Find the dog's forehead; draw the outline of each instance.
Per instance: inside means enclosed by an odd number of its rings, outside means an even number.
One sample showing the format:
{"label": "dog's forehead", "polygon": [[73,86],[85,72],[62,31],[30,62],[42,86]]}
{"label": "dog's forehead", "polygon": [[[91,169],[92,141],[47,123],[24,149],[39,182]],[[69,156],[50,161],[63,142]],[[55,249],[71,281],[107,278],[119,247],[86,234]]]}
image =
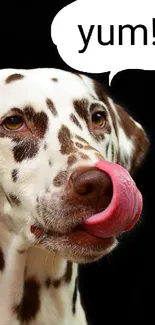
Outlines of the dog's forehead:
{"label": "dog's forehead", "polygon": [[14,108],[14,107],[22,109],[26,106],[33,106],[36,112],[42,111],[45,106],[46,99],[51,99],[57,108],[63,109],[62,108],[66,109],[72,106],[74,100],[82,99],[84,98],[88,99],[94,94],[93,85],[92,81],[85,77],[68,72],[56,69],[43,69],[23,70],[5,69],[0,71],[0,106],[1,116],[7,113],[8,110]]}

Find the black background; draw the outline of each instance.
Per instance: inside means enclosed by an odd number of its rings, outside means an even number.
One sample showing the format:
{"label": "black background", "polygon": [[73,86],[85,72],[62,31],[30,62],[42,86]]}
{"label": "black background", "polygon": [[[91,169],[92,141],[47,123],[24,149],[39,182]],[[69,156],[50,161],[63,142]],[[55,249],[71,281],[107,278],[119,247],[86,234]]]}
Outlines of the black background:
{"label": "black background", "polygon": [[[95,263],[80,267],[80,287],[83,294],[83,302],[86,308],[88,318],[91,325],[106,324],[140,324],[142,323],[151,325],[155,323],[154,308],[155,283],[154,248],[155,248],[154,235],[155,218],[154,213],[154,150],[155,128],[154,110],[155,106],[155,93],[154,89],[155,81],[155,71],[127,70],[119,73],[115,76],[110,87],[108,87],[108,73],[91,76],[105,83],[109,91],[116,101],[127,109],[131,114],[135,118],[143,125],[148,135],[151,144],[149,152],[144,162],[135,175],[136,182],[143,195],[144,201],[144,207],[141,222],[131,231],[119,239],[121,243],[118,249],[110,255]],[[56,4],[44,1],[40,3],[34,2],[30,3],[22,1],[20,2],[15,1],[11,2],[6,2],[5,8],[0,6],[1,19],[0,32],[0,68],[23,68],[28,69],[40,67],[50,67],[71,70],[60,58],[56,48],[51,39],[50,34],[51,23],[55,15],[62,7],[70,2],[56,1]]]}

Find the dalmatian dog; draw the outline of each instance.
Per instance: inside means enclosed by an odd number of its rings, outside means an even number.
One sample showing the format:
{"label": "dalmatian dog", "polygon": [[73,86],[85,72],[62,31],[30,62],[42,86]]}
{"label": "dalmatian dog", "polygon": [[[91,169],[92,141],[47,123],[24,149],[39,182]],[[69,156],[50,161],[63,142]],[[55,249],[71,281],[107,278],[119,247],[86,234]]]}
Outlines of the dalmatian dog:
{"label": "dalmatian dog", "polygon": [[100,159],[121,165],[132,174],[141,162],[148,148],[148,141],[142,126],[132,118],[107,95],[102,85],[83,75],[55,69],[45,69],[23,70],[5,69],[0,71],[0,325],[86,325],[87,321],[81,304],[78,286],[77,267],[78,263],[86,263],[99,259],[117,246],[117,236],[100,238],[87,232],[81,225],[88,215],[92,215],[106,208],[109,202],[102,197],[102,187],[107,194],[106,198],[111,196],[111,187],[108,177],[97,170],[94,166]]}

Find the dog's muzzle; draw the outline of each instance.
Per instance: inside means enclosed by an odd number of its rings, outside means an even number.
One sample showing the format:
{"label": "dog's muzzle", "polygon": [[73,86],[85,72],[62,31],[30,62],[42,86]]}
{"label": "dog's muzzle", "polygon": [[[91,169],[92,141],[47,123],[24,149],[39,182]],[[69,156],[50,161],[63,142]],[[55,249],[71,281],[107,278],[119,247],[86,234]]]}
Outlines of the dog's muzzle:
{"label": "dog's muzzle", "polygon": [[[142,211],[142,197],[133,180],[127,170],[120,165],[103,160],[101,160],[93,167],[80,167],[74,170],[69,179],[65,190],[64,199],[65,200],[64,207],[64,216],[62,219],[62,225],[60,231],[58,228],[59,223],[55,223],[55,228],[50,227],[50,231],[47,231],[48,234],[54,235],[54,233],[59,233],[66,234],[73,231],[78,228],[85,230],[88,233],[101,238],[110,238],[115,237],[123,232],[131,229],[135,224],[139,218]],[[37,228],[32,226],[30,232],[35,233],[36,237],[40,237],[41,232]]]}

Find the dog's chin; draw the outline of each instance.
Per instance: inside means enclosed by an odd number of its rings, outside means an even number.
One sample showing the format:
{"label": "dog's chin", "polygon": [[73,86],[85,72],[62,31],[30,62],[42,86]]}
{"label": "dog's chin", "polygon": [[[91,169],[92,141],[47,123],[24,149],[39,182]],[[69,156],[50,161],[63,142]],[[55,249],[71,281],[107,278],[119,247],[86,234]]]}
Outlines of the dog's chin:
{"label": "dog's chin", "polygon": [[117,241],[115,237],[105,238],[99,238],[86,232],[85,230],[75,226],[75,229],[73,229],[69,232],[65,234],[56,233],[49,231],[47,231],[43,238],[39,241],[41,246],[60,255],[64,258],[73,262],[80,263],[87,263],[95,261],[99,259],[113,250],[117,245]]}

